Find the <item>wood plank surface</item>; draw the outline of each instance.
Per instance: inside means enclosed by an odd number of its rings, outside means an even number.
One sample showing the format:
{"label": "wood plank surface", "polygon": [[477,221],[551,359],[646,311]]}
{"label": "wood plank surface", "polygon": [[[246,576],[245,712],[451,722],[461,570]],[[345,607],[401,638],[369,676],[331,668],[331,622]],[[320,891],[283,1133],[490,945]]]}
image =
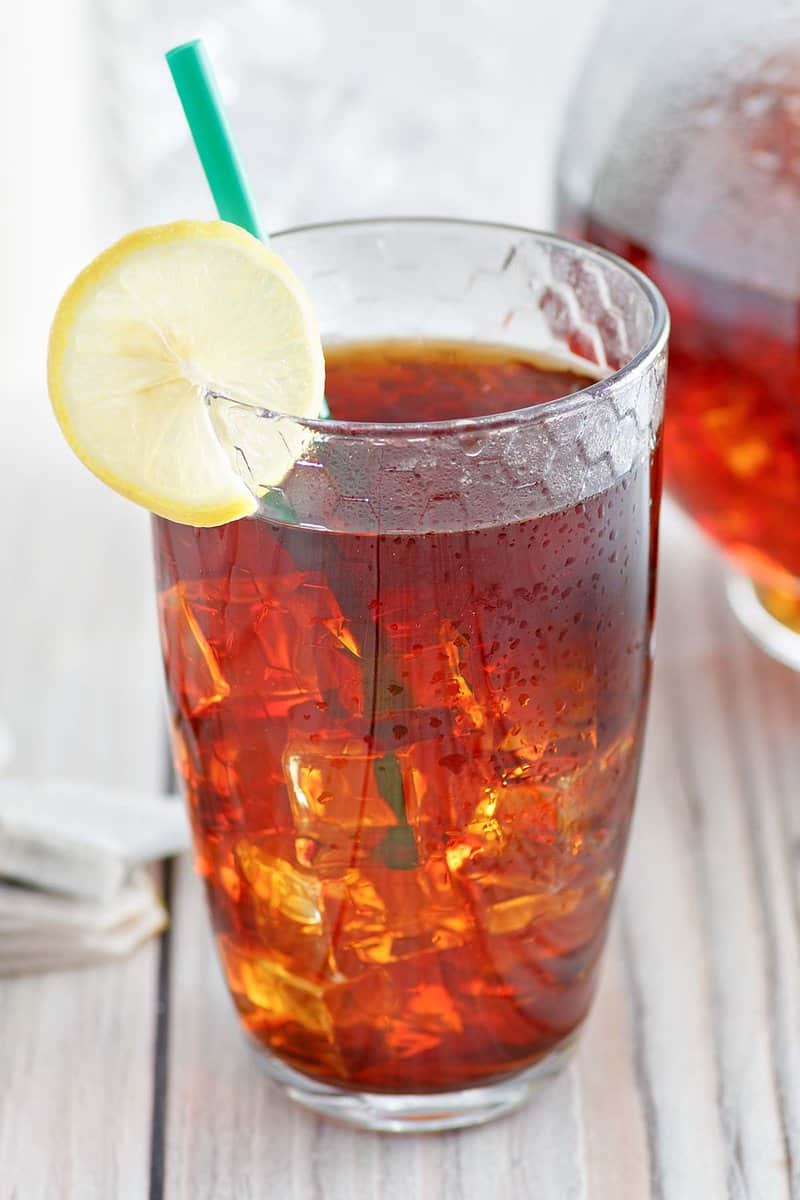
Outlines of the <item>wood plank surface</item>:
{"label": "wood plank surface", "polygon": [[[17,745],[14,773],[61,776],[149,788],[160,783],[163,735],[147,522],[133,507],[113,498],[73,460],[46,418],[43,391],[13,397],[20,425],[4,420],[0,459],[0,542],[4,549],[4,582],[0,597],[0,712],[12,727]],[[5,1200],[110,1200],[148,1196],[157,944],[154,940],[126,962],[104,967],[0,981],[0,1199]]]}
{"label": "wood plank surface", "polygon": [[165,1195],[171,1198],[230,1200],[276,1194],[298,1200],[357,1200],[378,1195],[393,1200],[477,1200],[490,1194],[534,1200],[781,1200],[800,1197],[798,902],[798,793],[800,786],[800,677],[770,661],[749,643],[728,610],[721,569],[702,541],[672,512],[665,526],[655,682],[638,813],[599,992],[575,1060],[563,1077],[543,1086],[526,1109],[483,1129],[412,1139],[348,1132],[297,1110],[269,1083],[237,1029],[206,929],[199,887],[185,861],[177,874],[170,979]]}

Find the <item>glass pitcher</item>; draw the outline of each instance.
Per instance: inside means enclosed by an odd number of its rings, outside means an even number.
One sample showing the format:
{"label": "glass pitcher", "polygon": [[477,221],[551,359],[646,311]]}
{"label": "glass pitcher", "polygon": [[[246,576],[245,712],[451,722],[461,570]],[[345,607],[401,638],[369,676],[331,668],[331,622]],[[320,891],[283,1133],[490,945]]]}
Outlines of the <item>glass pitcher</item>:
{"label": "glass pitcher", "polygon": [[676,0],[670,5],[643,5],[640,0],[617,0],[590,51],[572,97],[559,159],[557,208],[560,230],[614,250],[650,274],[667,298],[673,318],[666,424],[666,473],[671,494],[725,553],[733,567],[729,595],[740,619],[770,653],[800,670],[800,149],[800,1],[764,0],[757,6],[743,0]]}

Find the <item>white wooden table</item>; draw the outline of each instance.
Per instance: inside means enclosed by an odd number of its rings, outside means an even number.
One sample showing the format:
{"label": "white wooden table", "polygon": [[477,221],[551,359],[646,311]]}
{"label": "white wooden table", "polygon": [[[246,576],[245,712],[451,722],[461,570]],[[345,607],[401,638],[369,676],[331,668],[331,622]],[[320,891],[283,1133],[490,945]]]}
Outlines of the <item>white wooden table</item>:
{"label": "white wooden table", "polygon": [[[460,1133],[403,1139],[344,1131],[290,1106],[259,1070],[238,1033],[212,952],[197,884],[184,860],[167,871],[172,929],[121,965],[9,981],[0,985],[0,1200],[250,1200],[274,1196],[294,1200],[477,1200],[488,1195],[524,1200],[778,1200],[800,1197],[800,977],[798,973],[800,832],[800,679],[751,647],[727,609],[718,565],[675,515],[665,523],[656,680],[635,832],[597,1001],[572,1068],[522,1111],[492,1126]],[[6,564],[0,594],[0,707],[18,735],[17,770],[156,787],[165,778],[161,698],[146,518],[108,493],[65,454],[46,421],[37,419],[37,456],[26,456],[23,441],[1,459],[0,533]],[[13,500],[27,489],[24,518]]]}

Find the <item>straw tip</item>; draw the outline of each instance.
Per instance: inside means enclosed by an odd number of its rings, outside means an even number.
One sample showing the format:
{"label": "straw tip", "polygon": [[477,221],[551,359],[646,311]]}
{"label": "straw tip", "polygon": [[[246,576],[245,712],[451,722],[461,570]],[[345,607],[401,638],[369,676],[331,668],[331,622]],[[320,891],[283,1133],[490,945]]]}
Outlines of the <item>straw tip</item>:
{"label": "straw tip", "polygon": [[169,63],[188,55],[195,56],[200,52],[203,47],[203,42],[202,38],[195,38],[172,48],[165,53],[165,58]]}

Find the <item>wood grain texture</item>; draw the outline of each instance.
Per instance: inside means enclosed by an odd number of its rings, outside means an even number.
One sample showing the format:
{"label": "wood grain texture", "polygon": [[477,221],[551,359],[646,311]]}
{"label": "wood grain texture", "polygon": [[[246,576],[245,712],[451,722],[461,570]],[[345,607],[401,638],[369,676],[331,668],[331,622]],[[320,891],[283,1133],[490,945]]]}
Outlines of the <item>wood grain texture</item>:
{"label": "wood grain texture", "polygon": [[[293,1200],[472,1200],[495,1194],[528,1200],[800,1200],[800,979],[798,975],[800,716],[800,678],[769,661],[748,643],[727,610],[719,567],[697,538],[673,515],[665,530],[656,673],[645,763],[633,837],[598,996],[572,1067],[520,1112],[485,1129],[408,1140],[349,1132],[297,1110],[271,1085],[239,1033],[212,949],[199,885],[185,860],[175,870],[173,927],[165,971],[164,1070],[154,1075],[159,950],[156,942],[117,967],[12,981],[0,987],[0,1199],[165,1197],[169,1200],[256,1200],[274,1194]],[[19,579],[2,593],[0,708],[16,727],[19,769],[147,786],[159,782],[162,731],[146,526],[138,515],[56,455],[43,485],[22,460],[7,469],[35,492],[25,528],[0,508],[0,534]],[[151,1177],[151,1120],[154,1090],[163,1106],[163,1163]]]}
{"label": "wood grain texture", "polygon": [[585,1132],[587,1188],[589,1197],[613,1197],[617,1200],[641,1200],[650,1192],[650,1156],[648,1143],[646,1108],[639,1090],[636,1054],[635,1011],[626,976],[621,921],[613,924],[599,989],[577,1056],[577,1067]]}
{"label": "wood grain texture", "polygon": [[[0,543],[4,547],[5,584],[0,595],[0,711],[12,726],[18,745],[13,769],[21,774],[50,774],[149,788],[157,782],[162,722],[146,520],[132,508],[114,500],[55,444],[48,432],[42,393],[14,397],[15,412],[25,415],[25,437],[16,429],[0,447]],[[0,984],[0,1199],[49,1200],[54,1197],[107,1200],[147,1195],[157,943],[152,943],[120,965],[5,981]]]}
{"label": "wood grain texture", "polygon": [[205,927],[199,887],[184,862],[177,878],[172,969],[165,1196],[222,1200],[277,1194],[296,1200],[354,1200],[379,1195],[387,1200],[475,1200],[493,1194],[528,1200],[784,1200],[800,1198],[798,1178],[800,1001],[798,973],[798,782],[800,778],[800,679],[768,660],[749,644],[727,609],[720,568],[698,537],[673,513],[667,520],[662,564],[657,667],[638,813],[598,997],[571,1069],[540,1091],[524,1111],[484,1129],[410,1140],[348,1132],[294,1109],[268,1081],[238,1033]]}

